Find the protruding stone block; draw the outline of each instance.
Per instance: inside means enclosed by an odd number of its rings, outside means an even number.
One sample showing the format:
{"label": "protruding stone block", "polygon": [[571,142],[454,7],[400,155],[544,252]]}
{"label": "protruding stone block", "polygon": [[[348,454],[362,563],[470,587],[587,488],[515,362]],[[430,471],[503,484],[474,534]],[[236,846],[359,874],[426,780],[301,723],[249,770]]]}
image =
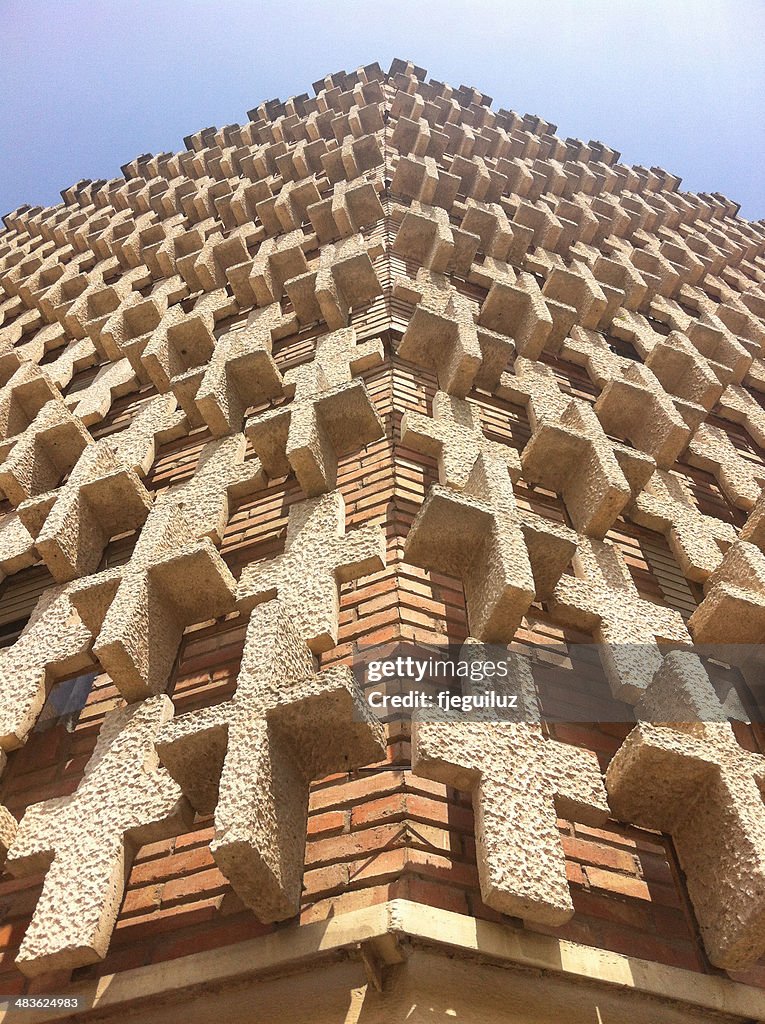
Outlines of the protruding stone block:
{"label": "protruding stone block", "polygon": [[198,812],[215,812],[215,835],[210,846],[217,863],[241,898],[263,922],[284,920],[299,912],[310,782],[336,772],[345,772],[383,758],[385,745],[381,726],[375,721],[349,669],[342,666],[317,674],[300,628],[291,619],[282,601],[270,601],[255,609],[250,620],[236,692],[229,701],[179,717],[165,727],[156,741],[160,757]]}
{"label": "protruding stone block", "polygon": [[384,251],[379,241],[366,242],[360,234],[323,247],[316,267],[285,281],[284,288],[291,300],[296,314],[301,324],[309,324],[323,319],[332,330],[338,330],[349,325],[351,310],[364,306],[383,293],[372,262]]}
{"label": "protruding stone block", "polygon": [[479,323],[483,326],[512,338],[519,355],[534,359],[541,354],[553,326],[553,321],[535,278],[530,274],[521,272],[516,285],[500,281],[494,282],[481,308]]}
{"label": "protruding stone block", "polygon": [[575,535],[568,529],[529,513],[521,514],[517,509],[506,460],[482,452],[475,461],[463,490],[457,492],[441,485],[433,485],[412,525],[405,544],[405,557],[411,563],[459,577],[463,582],[471,634],[485,641],[509,642],[534,599],[549,596],[573,554]]}
{"label": "protruding stone block", "polygon": [[501,378],[497,395],[527,407],[533,433],[521,456],[522,474],[527,481],[561,493],[574,526],[580,532],[597,537],[603,537],[626,505],[644,486],[655,466],[650,457],[609,439],[591,407],[584,401],[572,399],[561,391],[551,367],[522,358],[515,360],[514,374],[504,373]]}
{"label": "protruding stone block", "polygon": [[716,518],[702,514],[695,503],[691,490],[684,477],[675,472],[658,469],[648,481],[644,489],[626,512],[633,521],[661,533],[666,537],[684,575],[691,580],[702,583],[716,568],[722,559],[724,550],[736,540],[736,531],[732,525]]}
{"label": "protruding stone block", "polygon": [[275,397],[282,392],[282,378],[271,354],[274,340],[284,337],[296,330],[295,317],[284,317],[277,302],[269,306],[254,310],[243,327],[230,331],[219,339],[196,395],[197,408],[215,436],[219,436],[240,430],[247,409],[251,406]]}
{"label": "protruding stone block", "polygon": [[702,664],[694,655],[673,651],[660,666],[638,709],[639,722],[614,756],[605,777],[613,815],[642,827],[670,834],[682,868],[708,956],[714,965],[727,971],[743,971],[765,953],[765,758],[740,747]]}
{"label": "protruding stone block", "polygon": [[352,381],[352,375],[383,362],[383,347],[378,339],[356,345],[354,328],[348,328],[317,339],[314,361],[289,370],[284,376],[284,392],[294,397],[290,403],[250,418],[245,427],[266,473],[273,478],[287,475],[292,467],[307,497],[315,496],[333,488],[336,481],[338,457],[365,446],[383,435],[383,424],[372,404],[363,381]]}
{"label": "protruding stone block", "polygon": [[44,886],[15,962],[30,977],[55,970],[76,968],[105,958],[133,858],[140,846],[173,834],[188,821],[180,789],[160,765],[153,743],[163,724],[172,717],[173,707],[168,697],[160,695],[135,706],[107,712],[95,748],[76,793],[32,805],[25,812],[8,855],[8,869],[16,876],[45,873]]}
{"label": "protruding stone block", "polygon": [[209,443],[203,450],[195,477],[163,494],[155,503],[129,561],[109,583],[108,597],[95,608],[87,595],[74,594],[75,604],[96,637],[93,651],[126,700],[136,700],[163,689],[172,668],[186,626],[220,616],[234,609],[236,588],[234,579],[216,549],[229,515],[229,498],[254,492],[263,482],[258,462],[244,464],[245,440],[242,434]]}
{"label": "protruding stone block", "polygon": [[550,602],[550,609],[558,621],[593,633],[604,669],[615,698],[634,704],[641,698],[663,658],[656,641],[691,643],[691,638],[679,612],[642,599],[619,549],[610,542],[580,537],[573,560],[574,576],[561,576]]}
{"label": "protruding stone block", "polygon": [[739,540],[729,548],[719,565],[706,581],[704,599],[691,616],[689,626],[697,643],[708,644],[761,644],[765,639],[765,554],[751,543]]}
{"label": "protruding stone block", "polygon": [[[543,737],[529,663],[515,655],[508,655],[510,679],[491,681],[498,698],[515,696],[518,710],[510,712],[485,711],[437,715],[433,710],[413,720],[412,761],[414,774],[472,793],[480,886],[483,901],[498,912],[553,927],[563,924],[574,914],[557,823],[558,815],[593,825],[603,824],[608,816],[608,806],[597,758],[592,752]],[[462,649],[462,657],[481,662],[481,647],[468,642]],[[479,688],[465,683],[468,694]]]}
{"label": "protruding stone block", "polygon": [[237,603],[244,612],[277,596],[289,613],[299,634],[317,655],[337,645],[339,618],[339,585],[382,570],[386,562],[385,535],[379,526],[369,525],[345,534],[345,504],[340,492],[334,491],[292,506],[289,513],[284,553],[276,558],[247,565],[241,575],[237,592]]}

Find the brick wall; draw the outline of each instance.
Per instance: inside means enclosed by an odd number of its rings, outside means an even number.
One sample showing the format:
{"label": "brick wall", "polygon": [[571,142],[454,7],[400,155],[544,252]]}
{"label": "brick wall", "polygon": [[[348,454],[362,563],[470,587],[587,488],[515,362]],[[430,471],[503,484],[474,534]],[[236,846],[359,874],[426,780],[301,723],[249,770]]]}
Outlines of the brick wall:
{"label": "brick wall", "polygon": [[[301,922],[308,922],[400,897],[494,921],[503,917],[482,904],[478,890],[472,810],[469,795],[411,775],[408,726],[403,722],[390,724],[387,764],[322,780],[312,787]],[[322,663],[350,662],[354,654],[397,639],[459,643],[467,632],[461,581],[402,563],[403,540],[430,484],[436,479],[435,462],[406,448],[400,441],[400,419],[406,408],[426,412],[436,386],[432,376],[395,358],[365,375],[369,391],[386,424],[386,437],[342,461],[338,485],[346,500],[348,525],[380,521],[388,533],[387,569],[342,589],[340,641]],[[718,973],[706,962],[670,839],[615,822],[598,829],[559,821],[576,914],[564,928],[527,927],[591,945],[701,972]],[[103,963],[73,971],[72,979],[98,976],[241,941],[271,930],[244,907],[210,857],[211,818],[199,818],[190,831],[138,850],[108,957]],[[2,799],[17,817],[30,803],[73,792],[92,751],[104,713],[120,701],[108,679],[99,676],[72,732],[62,723],[32,734],[26,746],[12,754],[2,782]],[[558,626],[543,606],[533,606],[513,644],[519,650],[547,650],[556,666],[587,671],[601,722],[550,726],[554,737],[595,750],[604,769],[626,733],[627,706],[614,702],[592,649],[576,645],[592,638]],[[179,713],[225,700],[234,689],[247,624],[237,614],[187,630],[169,691]],[[283,547],[288,508],[302,497],[294,480],[277,481],[232,512],[221,550],[235,576],[247,562],[276,555]],[[621,548],[642,596],[689,614],[700,595],[686,583],[662,537],[621,521],[609,536]],[[0,993],[60,989],[63,978],[50,976],[28,983],[12,963],[40,890],[42,878],[13,879],[5,874],[0,881]],[[207,432],[198,429],[189,438],[163,446],[147,482],[156,492],[191,475]],[[476,392],[488,435],[521,449],[529,435],[522,409]],[[4,582],[0,596],[3,608],[15,592],[21,611],[50,580],[36,567]],[[700,507],[741,521],[708,475],[688,468]],[[518,483],[519,503],[565,522],[565,508],[555,495]],[[542,701],[559,709],[576,709],[558,671],[547,680],[543,665],[536,676]],[[281,369],[310,358],[313,337],[305,333],[276,345]],[[151,388],[119,401],[95,434],[102,436],[123,423]],[[593,400],[579,368],[557,365],[558,377],[572,393]],[[381,313],[380,305],[356,315],[360,335],[371,336]],[[105,559],[124,560],[132,543],[130,537],[113,540]],[[762,731],[741,729],[740,740],[751,749],[765,751]],[[739,978],[765,987],[765,964]],[[762,464],[764,455],[748,440],[746,450]],[[719,424],[742,443],[739,429],[722,420]],[[389,354],[393,337],[382,335]]]}

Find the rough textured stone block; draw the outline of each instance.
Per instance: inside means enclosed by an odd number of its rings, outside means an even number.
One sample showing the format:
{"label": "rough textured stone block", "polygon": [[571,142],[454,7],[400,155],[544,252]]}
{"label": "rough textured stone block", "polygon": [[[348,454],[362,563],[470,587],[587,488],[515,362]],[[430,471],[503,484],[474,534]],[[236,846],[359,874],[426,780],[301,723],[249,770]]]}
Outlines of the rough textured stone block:
{"label": "rough textured stone block", "polygon": [[299,912],[310,782],[336,772],[345,772],[383,757],[385,748],[382,727],[375,721],[349,669],[343,665],[317,674],[300,626],[293,622],[282,601],[269,601],[252,611],[236,691],[229,701],[179,717],[165,727],[156,741],[160,757],[198,812],[215,812],[215,835],[210,845],[216,862],[241,898],[262,921],[284,920]]}
{"label": "rough textured stone block", "polygon": [[[596,756],[592,752],[543,737],[529,663],[516,655],[508,655],[511,674],[507,680],[492,680],[491,689],[499,696],[517,696],[517,710],[501,712],[489,710],[436,714],[435,710],[413,720],[412,759],[414,774],[472,793],[480,886],[483,901],[497,911],[543,925],[559,926],[574,914],[557,825],[558,815],[597,826],[608,818],[608,804]],[[482,647],[468,641],[461,656],[480,663]],[[469,695],[480,693],[480,684],[463,684]]]}
{"label": "rough textured stone block", "polygon": [[694,581],[703,582],[718,566],[726,549],[736,538],[735,528],[729,523],[700,513],[686,478],[673,471],[657,470],[626,512],[633,521],[661,533],[666,537],[684,575]]}
{"label": "rough textured stone block", "polygon": [[642,490],[655,465],[650,457],[609,439],[591,407],[584,401],[573,399],[561,392],[551,367],[519,357],[515,362],[513,374],[502,374],[497,394],[501,397],[526,406],[533,432],[521,456],[523,479],[561,493],[575,529],[590,536],[603,537],[630,500]]}
{"label": "rough textured stone block", "polygon": [[244,464],[245,440],[242,434],[209,443],[202,452],[196,474],[187,482],[165,492],[154,504],[128,563],[104,578],[98,603],[95,607],[87,592],[75,594],[76,606],[96,637],[93,652],[125,698],[132,701],[163,689],[172,668],[185,627],[233,611],[237,584],[216,549],[228,519],[230,498],[250,494],[264,482],[258,462]]}
{"label": "rough textured stone block", "polygon": [[154,741],[163,724],[172,717],[173,707],[168,697],[160,695],[135,706],[108,712],[77,792],[33,805],[26,810],[8,854],[7,867],[16,876],[45,873],[44,886],[15,962],[24,973],[32,977],[46,972],[94,963],[105,956],[118,913],[133,856],[141,845],[172,834],[184,825],[185,810],[180,789],[159,765]]}
{"label": "rough textured stone block", "polygon": [[691,638],[679,612],[642,599],[619,549],[609,542],[580,537],[573,560],[574,576],[563,575],[555,589],[550,605],[552,612],[561,622],[593,633],[594,639],[600,646],[600,657],[614,696],[634,704],[641,698],[662,659],[656,640],[690,643]]}
{"label": "rough textured stone block", "polygon": [[670,834],[683,870],[706,950],[713,965],[731,971],[746,969],[765,952],[765,757],[740,747],[701,662],[693,655],[676,652],[669,654],[649,686],[637,711],[642,719],[612,759],[605,778],[612,811],[619,818]]}
{"label": "rough textured stone block", "polygon": [[196,396],[197,408],[215,436],[240,431],[247,408],[280,395],[282,388],[282,379],[271,354],[273,341],[292,333],[296,326],[294,317],[284,317],[278,303],[251,312],[244,327],[230,331],[220,338],[212,355]]}
{"label": "rough textured stone block", "polygon": [[293,396],[290,403],[250,418],[246,425],[246,430],[266,472],[272,478],[286,475],[293,469],[306,495],[315,496],[333,488],[336,481],[338,457],[365,446],[383,435],[383,425],[371,402],[363,381],[352,381],[352,375],[383,362],[383,349],[380,340],[367,341],[357,346],[355,329],[347,328],[318,339],[314,358],[311,362],[289,370],[284,376],[284,393]]}
{"label": "rough textured stone block", "polygon": [[753,544],[738,539],[728,550],[720,563],[705,582],[705,596],[688,621],[696,643],[718,643],[761,644],[765,639],[765,555]]}
{"label": "rough textured stone block", "polygon": [[509,642],[535,597],[548,597],[574,552],[574,534],[566,528],[529,513],[521,514],[517,508],[506,460],[482,453],[477,458],[461,493],[438,484],[432,487],[411,527],[405,543],[405,557],[411,563],[459,577],[463,581],[471,635],[486,641]]}
{"label": "rough textured stone block", "polygon": [[299,634],[316,654],[336,646],[339,615],[339,585],[384,569],[386,559],[384,532],[377,526],[369,525],[345,534],[345,504],[340,492],[334,491],[292,506],[289,515],[284,553],[269,561],[252,563],[243,570],[237,590],[237,602],[241,610],[248,611],[260,603],[278,597],[289,613]]}

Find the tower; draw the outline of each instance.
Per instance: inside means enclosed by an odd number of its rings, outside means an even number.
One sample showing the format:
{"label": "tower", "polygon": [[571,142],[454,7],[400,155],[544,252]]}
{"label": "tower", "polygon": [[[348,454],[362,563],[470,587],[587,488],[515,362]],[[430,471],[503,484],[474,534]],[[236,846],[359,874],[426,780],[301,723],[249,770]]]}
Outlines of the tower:
{"label": "tower", "polygon": [[[498,108],[474,87],[451,88],[400,60],[327,76],[308,93],[259,105],[244,124],[197,131],[181,153],[138,156],[112,181],[79,181],[50,209],[24,207],[7,216],[0,240],[0,742],[3,752],[0,994],[37,1002],[36,1021],[72,1016],[290,1021],[545,1020],[749,1020],[765,1017],[765,738],[756,699],[765,626],[764,452],[765,230],[723,196],[685,193],[672,173],[625,164],[603,143],[558,138],[554,124]],[[485,691],[516,698],[513,713],[373,713],[370,662],[449,646],[450,664],[480,665],[500,653],[506,674],[483,688],[472,674],[452,681],[452,693],[475,700]]]}

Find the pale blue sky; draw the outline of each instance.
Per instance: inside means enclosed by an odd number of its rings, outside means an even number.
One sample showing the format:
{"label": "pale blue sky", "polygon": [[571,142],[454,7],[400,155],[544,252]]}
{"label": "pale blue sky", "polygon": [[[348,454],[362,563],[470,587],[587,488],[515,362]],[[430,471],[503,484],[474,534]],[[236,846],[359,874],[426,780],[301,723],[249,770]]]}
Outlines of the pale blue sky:
{"label": "pale blue sky", "polygon": [[625,162],[662,166],[683,177],[683,187],[696,191],[720,191],[742,204],[742,216],[765,218],[765,0],[509,0],[337,2],[231,0],[0,0],[0,214],[23,203],[50,204],[59,200],[59,191],[81,178],[109,178],[138,153],[181,149],[183,136],[203,127],[247,120],[245,111],[263,100],[301,93],[325,74],[378,60],[386,71],[394,55],[414,61],[439,80],[474,85],[494,98],[494,105],[537,114],[557,124],[560,137],[596,138],[621,151]]}

